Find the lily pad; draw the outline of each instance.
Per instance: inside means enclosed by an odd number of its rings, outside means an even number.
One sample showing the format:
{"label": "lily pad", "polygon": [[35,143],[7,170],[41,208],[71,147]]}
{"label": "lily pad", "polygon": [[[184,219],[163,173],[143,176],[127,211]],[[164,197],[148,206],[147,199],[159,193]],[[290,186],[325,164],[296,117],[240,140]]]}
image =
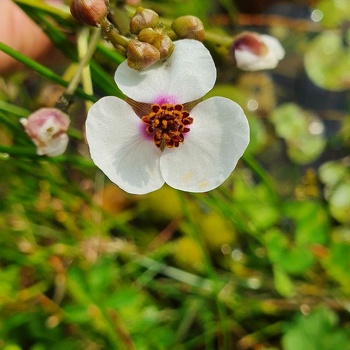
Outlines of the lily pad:
{"label": "lily pad", "polygon": [[350,182],[345,182],[336,187],[334,191],[331,194],[329,198],[330,211],[333,217],[337,219],[339,222],[344,223],[350,224]]}
{"label": "lily pad", "polygon": [[281,106],[274,111],[271,117],[271,120],[275,127],[277,135],[285,139],[287,146],[287,152],[290,159],[296,163],[305,164],[312,162],[322,153],[326,144],[326,140],[323,134],[324,124],[316,115],[302,109],[297,105],[292,103],[288,103]]}
{"label": "lily pad", "polygon": [[335,27],[339,25],[343,21],[349,20],[350,16],[350,2],[347,0],[322,0],[317,3],[317,10],[322,13],[322,17],[320,21],[325,27]]}
{"label": "lily pad", "polygon": [[310,79],[318,86],[324,89],[335,91],[342,91],[350,89],[350,49],[344,45],[340,31],[327,31],[317,36],[309,45],[309,47],[305,55],[304,62],[306,71]]}

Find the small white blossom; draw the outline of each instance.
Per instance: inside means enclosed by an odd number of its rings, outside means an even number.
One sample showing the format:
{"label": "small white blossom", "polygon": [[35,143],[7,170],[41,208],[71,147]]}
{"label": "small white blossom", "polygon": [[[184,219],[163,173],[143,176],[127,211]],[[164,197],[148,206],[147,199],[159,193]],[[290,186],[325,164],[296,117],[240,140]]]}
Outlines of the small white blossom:
{"label": "small white blossom", "polygon": [[66,133],[70,123],[69,117],[61,111],[55,108],[41,108],[32,114],[27,118],[21,118],[20,121],[24,127],[26,132],[37,147],[37,155],[46,155],[51,157],[60,155],[64,153],[67,147],[69,139]]}
{"label": "small white blossom", "polygon": [[238,68],[248,71],[254,71],[275,68],[280,60],[284,58],[285,52],[279,41],[275,38],[273,36],[248,32],[245,32],[236,37],[230,49],[231,56]]}
{"label": "small white blossom", "polygon": [[156,63],[151,67],[142,71],[132,70],[124,61],[118,68],[115,75],[116,82],[123,93],[129,97],[128,103],[116,97],[104,97],[94,104],[89,111],[86,124],[86,135],[93,161],[114,183],[127,192],[137,194],[144,194],[158,189],[165,183],[176,189],[192,192],[204,192],[214,189],[227,179],[245,150],[249,142],[249,128],[247,120],[241,107],[231,100],[220,97],[213,97],[198,103],[190,103],[199,99],[213,88],[216,78],[216,70],[212,57],[203,44],[197,41],[185,39],[176,42],[173,54],[165,61]]}

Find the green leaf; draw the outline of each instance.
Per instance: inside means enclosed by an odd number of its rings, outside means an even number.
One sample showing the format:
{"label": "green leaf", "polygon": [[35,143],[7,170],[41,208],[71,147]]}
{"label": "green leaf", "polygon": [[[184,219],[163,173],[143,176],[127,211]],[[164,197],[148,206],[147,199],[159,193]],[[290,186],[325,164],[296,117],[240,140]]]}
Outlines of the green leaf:
{"label": "green leaf", "polygon": [[304,61],[306,72],[313,83],[322,88],[334,91],[339,91],[348,90],[350,87],[350,55],[349,48],[344,46],[340,31],[328,31],[319,35],[311,42],[305,55]]}
{"label": "green leaf", "polygon": [[273,269],[274,275],[274,284],[276,289],[279,294],[286,297],[291,296],[294,292],[294,286],[292,282],[288,276],[283,270],[276,266],[275,265]]}
{"label": "green leaf", "polygon": [[331,211],[332,216],[340,222],[350,224],[350,181],[342,183],[334,189],[331,193],[328,199],[329,199],[330,213]]}
{"label": "green leaf", "polygon": [[329,309],[321,308],[314,311],[309,316],[299,316],[289,328],[283,337],[282,341],[284,350],[331,350],[335,349],[348,350],[350,349],[350,339],[348,333],[344,330],[337,327],[338,320],[336,314]]}
{"label": "green leaf", "polygon": [[320,22],[327,27],[336,27],[343,21],[349,20],[350,16],[350,2],[346,0],[320,0],[317,4],[317,9],[322,12],[322,18]]}
{"label": "green leaf", "polygon": [[271,116],[271,120],[275,127],[277,135],[286,140],[287,148],[287,152],[291,160],[297,163],[304,164],[312,162],[321,154],[324,149],[326,144],[326,140],[323,134],[324,127],[322,121],[315,115],[310,112],[302,110],[298,105],[291,103],[287,103],[275,109]]}
{"label": "green leaf", "polygon": [[284,214],[289,218],[294,220],[296,225],[295,232],[295,242],[297,246],[308,246],[314,244],[324,244],[328,238],[330,225],[329,221],[328,214],[324,208],[318,201],[294,201],[285,203],[283,210]]}
{"label": "green leaf", "polygon": [[[341,163],[343,162],[335,161],[329,161],[327,162],[322,164],[319,169],[319,175],[322,182],[327,185],[332,186],[336,185],[338,183],[344,179],[348,172],[346,165]],[[350,166],[349,169],[350,171]]]}
{"label": "green leaf", "polygon": [[350,269],[350,243],[334,243],[330,248],[328,254],[324,260],[322,261],[323,265],[326,269],[328,274],[341,285],[343,286],[347,293],[350,293],[350,277],[349,273]]}

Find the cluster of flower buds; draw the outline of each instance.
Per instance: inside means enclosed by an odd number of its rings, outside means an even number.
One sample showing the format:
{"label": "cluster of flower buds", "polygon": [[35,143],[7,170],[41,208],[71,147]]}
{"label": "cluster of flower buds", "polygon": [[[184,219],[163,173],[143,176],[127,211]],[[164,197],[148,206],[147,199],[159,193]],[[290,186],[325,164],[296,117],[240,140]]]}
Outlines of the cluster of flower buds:
{"label": "cluster of flower buds", "polygon": [[132,68],[138,70],[144,69],[152,65],[159,60],[168,58],[174,50],[174,45],[167,33],[164,26],[160,23],[158,14],[152,10],[138,7],[130,22],[130,31],[135,37],[135,39],[130,40],[127,47],[127,55],[128,65]]}
{"label": "cluster of flower buds", "polygon": [[[158,61],[167,59],[172,53],[174,49],[174,44],[172,40],[183,39],[192,39],[204,42],[205,32],[203,24],[197,17],[188,15],[176,18],[169,27],[162,23],[157,13],[150,9],[138,7],[130,22],[130,36],[121,36],[107,18],[109,11],[109,0],[72,0],[70,8],[73,17],[79,21],[91,26],[101,27],[105,39],[111,42],[115,48],[125,55],[129,66],[136,70],[142,70],[148,68]],[[228,49],[230,58],[238,68],[248,71],[254,71],[266,69],[273,69],[284,56],[285,52],[278,40],[271,36],[250,32],[243,32],[233,40],[225,40],[220,42],[220,46],[225,45],[225,56]]]}
{"label": "cluster of flower buds", "polygon": [[69,139],[67,133],[70,122],[70,120],[68,116],[60,110],[55,108],[41,108],[32,114],[27,118],[21,118],[20,121],[24,127],[25,131],[33,141],[37,148],[37,155],[46,155],[51,157],[60,155],[64,153],[67,147]]}
{"label": "cluster of flower buds", "polygon": [[285,51],[277,39],[269,35],[259,34],[252,32],[243,32],[235,38],[230,48],[230,57],[237,67],[243,70],[250,71],[254,71],[275,68],[280,60],[284,57]]}
{"label": "cluster of flower buds", "polygon": [[130,22],[130,32],[137,37],[128,43],[127,52],[128,65],[132,68],[139,70],[147,68],[159,60],[163,60],[169,57],[172,53],[174,49],[174,44],[171,38],[184,39],[192,39],[202,41],[204,40],[205,32],[202,22],[196,16],[183,16],[174,20],[171,25],[171,29],[160,23],[158,14],[152,10],[138,7]]}

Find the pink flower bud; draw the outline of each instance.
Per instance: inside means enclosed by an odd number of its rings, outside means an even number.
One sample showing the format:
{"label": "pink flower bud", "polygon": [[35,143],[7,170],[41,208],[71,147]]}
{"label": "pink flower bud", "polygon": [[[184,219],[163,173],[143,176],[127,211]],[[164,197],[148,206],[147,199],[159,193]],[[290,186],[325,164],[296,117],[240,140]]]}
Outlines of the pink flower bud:
{"label": "pink flower bud", "polygon": [[82,23],[86,24],[90,26],[99,26],[101,22],[105,19],[109,11],[109,0],[72,0],[70,7],[71,14],[76,20]]}
{"label": "pink flower bud", "polygon": [[249,32],[244,32],[236,37],[230,48],[230,54],[231,58],[238,68],[248,71],[254,71],[266,69],[272,69],[276,67],[279,61],[284,57],[285,51],[277,39],[269,35],[261,35],[257,33]]}
{"label": "pink flower bud", "polygon": [[25,131],[29,136],[37,147],[37,155],[57,156],[63,154],[68,144],[69,139],[66,133],[70,123],[69,117],[61,111],[55,108],[41,108],[32,114],[27,118],[21,118],[20,121],[24,127]]}

